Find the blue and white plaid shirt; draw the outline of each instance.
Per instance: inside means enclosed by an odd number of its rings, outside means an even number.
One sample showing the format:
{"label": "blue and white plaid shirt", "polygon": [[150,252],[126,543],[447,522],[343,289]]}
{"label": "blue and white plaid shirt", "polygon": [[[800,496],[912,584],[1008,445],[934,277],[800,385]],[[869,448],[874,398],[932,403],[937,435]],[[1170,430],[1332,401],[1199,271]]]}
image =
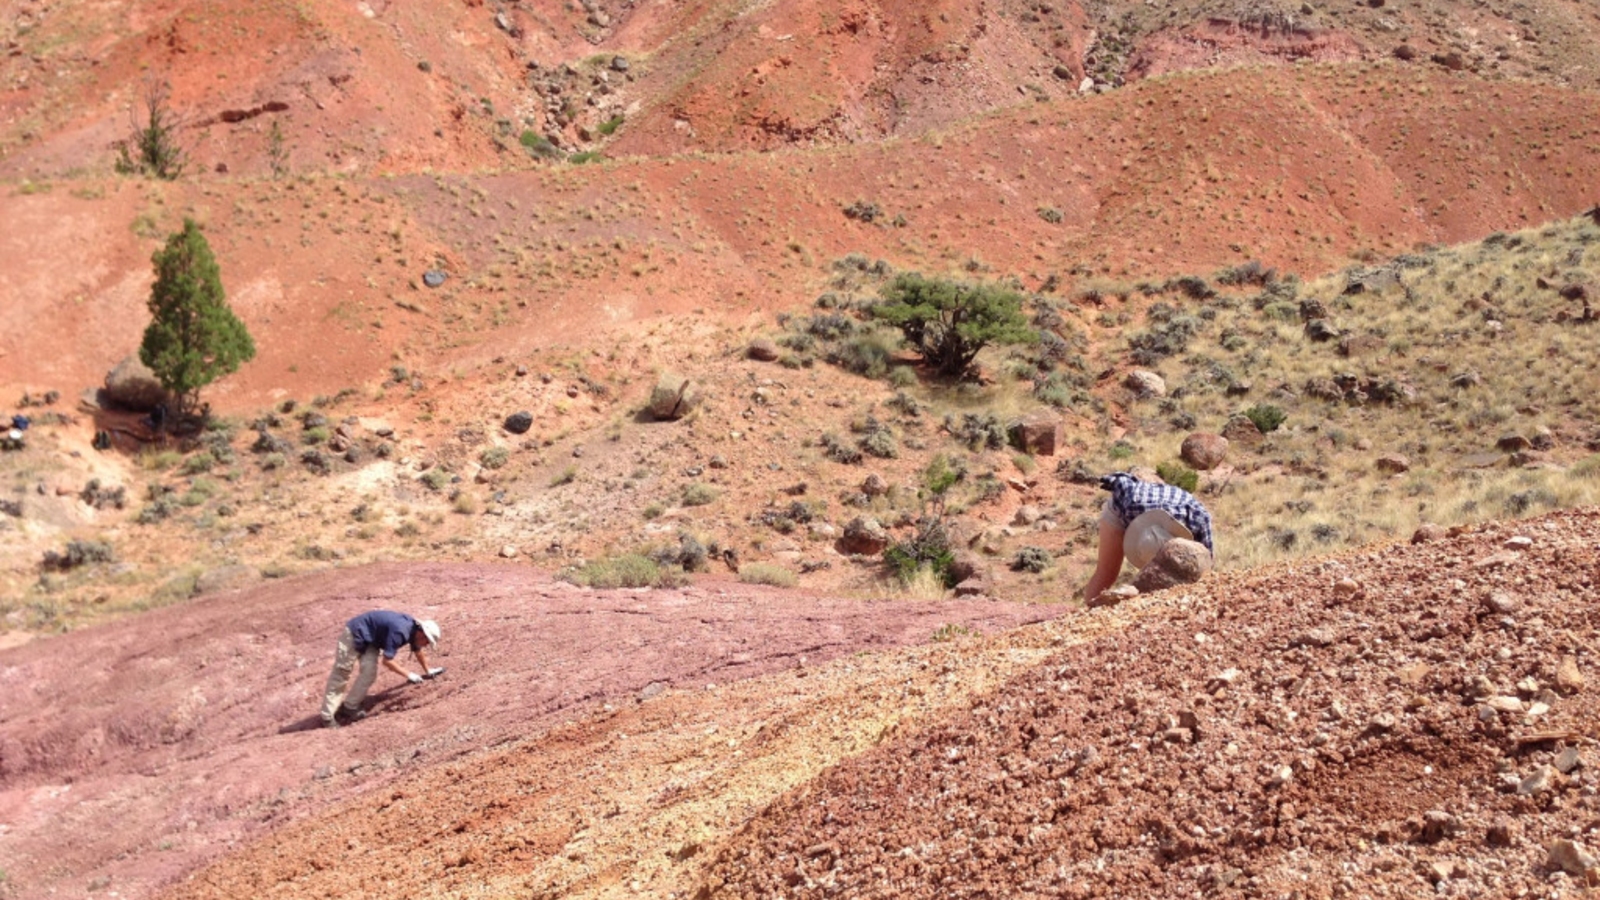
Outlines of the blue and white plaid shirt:
{"label": "blue and white plaid shirt", "polygon": [[1112,509],[1120,519],[1124,528],[1141,514],[1151,509],[1162,509],[1187,528],[1194,536],[1196,540],[1214,553],[1210,513],[1190,492],[1168,484],[1144,482],[1125,472],[1117,472],[1102,478],[1100,482],[1102,488],[1111,492]]}

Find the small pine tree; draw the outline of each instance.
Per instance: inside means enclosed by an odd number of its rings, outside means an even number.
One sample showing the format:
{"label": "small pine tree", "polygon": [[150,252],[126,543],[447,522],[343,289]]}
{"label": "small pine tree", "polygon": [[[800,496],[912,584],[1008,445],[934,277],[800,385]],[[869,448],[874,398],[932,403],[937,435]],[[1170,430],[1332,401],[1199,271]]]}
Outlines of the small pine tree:
{"label": "small pine tree", "polygon": [[117,142],[118,158],[115,169],[122,174],[147,173],[164,180],[177,180],[187,165],[187,156],[176,135],[180,123],[168,104],[171,86],[153,78],[146,82],[143,100],[145,120],[141,125],[136,112],[129,112],[132,119],[132,134],[128,139]]}
{"label": "small pine tree", "polygon": [[195,221],[185,219],[183,230],[170,236],[164,248],[151,257],[156,275],[148,303],[152,319],[143,336],[139,357],[178,400],[180,416],[196,408],[200,389],[255,357],[255,348],[248,330],[227,305],[218,266],[209,246]]}
{"label": "small pine tree", "polygon": [[898,327],[923,358],[943,375],[959,377],[968,374],[978,353],[989,344],[1033,343],[1039,339],[1022,312],[1022,297],[1018,293],[993,284],[972,284],[926,277],[914,272],[900,275],[881,291],[884,302],[872,309],[873,315]]}

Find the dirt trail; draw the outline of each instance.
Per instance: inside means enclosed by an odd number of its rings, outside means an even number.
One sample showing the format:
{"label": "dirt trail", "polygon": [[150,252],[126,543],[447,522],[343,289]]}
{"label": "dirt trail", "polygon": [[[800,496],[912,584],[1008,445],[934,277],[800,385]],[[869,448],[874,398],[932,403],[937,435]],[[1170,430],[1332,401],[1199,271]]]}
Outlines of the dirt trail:
{"label": "dirt trail", "polygon": [[[140,897],[237,845],[340,801],[457,777],[446,763],[484,748],[499,746],[659,694],[666,696],[895,645],[928,643],[944,624],[988,632],[1058,615],[1059,607],[975,601],[938,602],[841,600],[712,580],[674,591],[588,591],[514,565],[394,565],[347,570],[267,585],[0,651],[0,836],[0,863],[13,895],[27,897],[110,887],[121,897]],[[445,629],[442,679],[414,688],[384,674],[369,701],[369,719],[335,732],[317,727],[316,708],[339,627],[350,615],[379,606],[437,618]],[[336,862],[336,853],[311,864]]]}

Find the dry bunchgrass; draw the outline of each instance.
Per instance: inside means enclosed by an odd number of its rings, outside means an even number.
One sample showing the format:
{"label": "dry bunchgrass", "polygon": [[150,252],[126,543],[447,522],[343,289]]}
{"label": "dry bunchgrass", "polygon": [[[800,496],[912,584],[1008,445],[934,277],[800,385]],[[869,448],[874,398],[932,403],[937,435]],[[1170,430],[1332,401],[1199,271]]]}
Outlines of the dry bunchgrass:
{"label": "dry bunchgrass", "polygon": [[[1560,288],[1588,283],[1592,300],[1600,270],[1600,228],[1584,217],[1462,246],[1430,250],[1377,265],[1398,272],[1398,282],[1376,290],[1345,293],[1354,272],[1340,272],[1287,290],[1225,289],[1194,311],[1204,324],[1182,350],[1153,366],[1173,389],[1169,398],[1132,402],[1135,424],[1123,438],[1135,452],[1117,461],[1109,440],[1089,452],[1116,467],[1173,459],[1187,433],[1221,430],[1229,417],[1256,403],[1273,403],[1288,412],[1287,421],[1255,450],[1235,444],[1227,461],[1237,472],[1203,480],[1200,494],[1217,518],[1219,566],[1235,568],[1405,536],[1424,521],[1443,525],[1537,514],[1548,509],[1593,503],[1599,496],[1594,461],[1561,467],[1586,452],[1600,408],[1592,377],[1600,358],[1600,323],[1579,323],[1582,302],[1563,298]],[[1310,387],[1343,379],[1406,386],[1412,396],[1395,402],[1317,398]],[[1346,356],[1337,341],[1313,342],[1301,325],[1301,302],[1324,307],[1334,328],[1369,345]],[[1549,451],[1520,467],[1495,445],[1508,434],[1541,441]],[[1398,476],[1379,471],[1374,463],[1385,454],[1405,456],[1411,469]],[[1227,395],[1226,385],[1245,380],[1254,385],[1245,397]]]}

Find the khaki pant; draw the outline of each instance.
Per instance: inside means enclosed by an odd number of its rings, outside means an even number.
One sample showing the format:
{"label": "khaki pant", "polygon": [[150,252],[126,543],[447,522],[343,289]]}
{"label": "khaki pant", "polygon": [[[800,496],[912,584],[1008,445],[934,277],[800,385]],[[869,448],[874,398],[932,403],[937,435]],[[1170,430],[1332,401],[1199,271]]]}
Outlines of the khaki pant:
{"label": "khaki pant", "polygon": [[[342,702],[346,711],[352,713],[358,711],[377,675],[379,649],[374,645],[358,653],[354,647],[354,637],[347,626],[338,641],[334,664],[327,681],[321,713],[324,722],[333,720]],[[351,685],[351,676],[359,662],[359,672]]]}

